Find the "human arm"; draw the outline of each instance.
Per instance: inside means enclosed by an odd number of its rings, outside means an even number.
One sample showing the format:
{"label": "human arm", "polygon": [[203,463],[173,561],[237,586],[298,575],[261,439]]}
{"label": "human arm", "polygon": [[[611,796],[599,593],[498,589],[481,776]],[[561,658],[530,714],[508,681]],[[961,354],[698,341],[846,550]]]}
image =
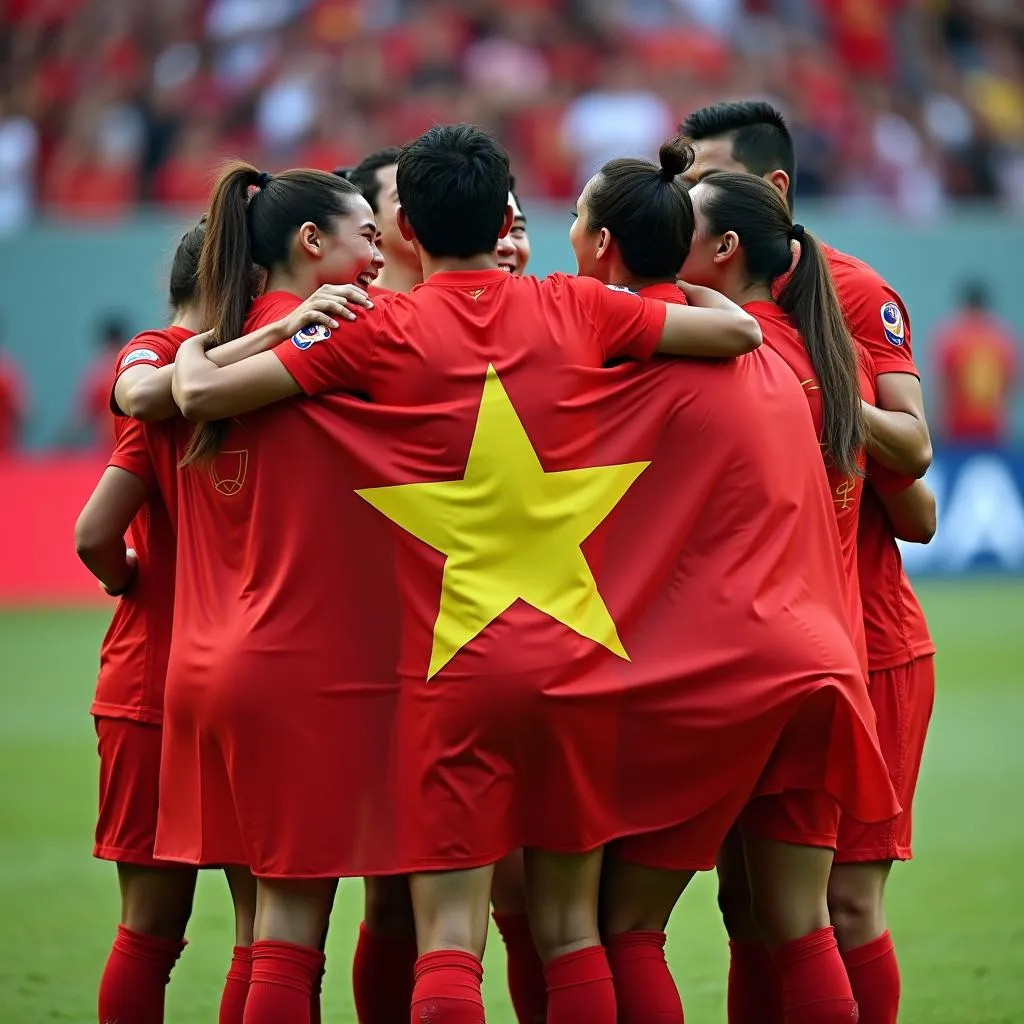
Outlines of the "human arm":
{"label": "human arm", "polygon": [[926,544],[933,539],[937,526],[937,512],[935,496],[923,481],[893,472],[875,460],[870,460],[868,470],[868,484],[882,503],[894,535],[899,539],[908,542]]}
{"label": "human arm", "polygon": [[877,406],[862,403],[868,434],[868,450],[879,462],[895,472],[918,478],[924,475],[932,461],[932,447],[924,409],[923,395],[919,379],[909,372],[886,372],[876,376]]}
{"label": "human arm", "polygon": [[319,336],[301,336],[296,330],[289,339],[271,350],[246,357],[238,354],[238,361],[219,366],[212,359],[219,349],[206,350],[194,337],[180,347],[175,363],[172,386],[176,403],[186,418],[198,421],[219,420],[243,414],[303,393],[310,395],[327,390],[354,390],[359,388],[376,332],[376,325],[365,318],[334,331],[323,325]]}
{"label": "human arm", "polygon": [[700,357],[735,357],[752,351],[762,344],[761,329],[754,317],[720,293],[712,289],[678,282],[678,286],[687,297],[687,305],[668,305],[665,324],[657,350],[660,354]]}
{"label": "human arm", "polygon": [[124,536],[129,526],[145,500],[147,490],[146,483],[132,473],[117,466],[107,466],[77,520],[75,528],[75,545],[78,556],[108,594],[116,596],[128,590],[134,582],[138,564],[134,551],[126,547]]}

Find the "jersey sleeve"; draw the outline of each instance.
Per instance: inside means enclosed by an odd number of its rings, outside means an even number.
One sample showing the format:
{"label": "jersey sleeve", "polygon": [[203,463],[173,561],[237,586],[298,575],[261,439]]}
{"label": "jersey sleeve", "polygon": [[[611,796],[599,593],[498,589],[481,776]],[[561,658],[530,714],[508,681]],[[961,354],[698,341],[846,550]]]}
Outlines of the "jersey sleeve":
{"label": "jersey sleeve", "polygon": [[655,352],[664,329],[667,308],[664,302],[644,298],[627,289],[604,285],[594,279],[578,278],[571,280],[585,314],[593,330],[604,360],[628,357],[645,361]]}
{"label": "jersey sleeve", "polygon": [[272,350],[306,395],[313,395],[328,391],[365,391],[370,363],[380,329],[378,318],[369,313],[363,313],[357,320],[343,322],[339,328],[333,330],[323,325],[314,325],[304,328]]}
{"label": "jersey sleeve", "polygon": [[141,422],[130,418],[122,418],[117,421],[117,435],[114,449],[108,461],[108,466],[119,468],[128,472],[137,477],[150,489],[156,486],[155,472],[145,436],[145,427]]}
{"label": "jersey sleeve", "polygon": [[920,378],[912,353],[909,315],[901,298],[884,280],[873,272],[866,269],[862,272],[849,272],[836,278],[836,282],[847,323],[853,338],[865,348],[871,357],[876,375],[888,373],[906,373]]}
{"label": "jersey sleeve", "polygon": [[121,374],[126,370],[136,366],[148,365],[157,368],[174,363],[177,347],[165,336],[156,332],[142,332],[121,349],[116,360],[109,401],[111,413],[120,417],[125,415],[116,402],[114,395],[114,389]]}

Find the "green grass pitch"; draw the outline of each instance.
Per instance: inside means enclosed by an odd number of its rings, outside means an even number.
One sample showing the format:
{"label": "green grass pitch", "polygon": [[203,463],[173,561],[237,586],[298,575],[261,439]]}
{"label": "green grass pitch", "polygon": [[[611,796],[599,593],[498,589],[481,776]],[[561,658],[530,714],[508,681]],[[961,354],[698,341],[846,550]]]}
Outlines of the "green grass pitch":
{"label": "green grass pitch", "polygon": [[[925,585],[919,589],[939,646],[937,706],[916,809],[916,862],[895,870],[889,889],[890,922],[899,947],[904,981],[904,1024],[1006,1024],[1024,1020],[1024,698],[1020,669],[1024,659],[1024,582],[974,581]],[[105,612],[35,610],[0,612],[0,968],[0,1024],[55,1021],[94,1022],[95,988],[118,915],[114,868],[90,859],[96,787],[95,745],[88,710]],[[715,913],[713,879],[698,878],[672,919],[669,953],[691,1024],[724,1022],[725,940]],[[201,881],[188,947],[173,976],[168,997],[168,1024],[213,1022],[232,941],[229,902],[221,877],[212,873]],[[342,885],[330,937],[324,1020],[338,1024],[354,1021],[348,979],[361,898],[359,882]],[[501,942],[494,936],[486,961],[485,998],[493,1024],[514,1022],[504,989]]]}

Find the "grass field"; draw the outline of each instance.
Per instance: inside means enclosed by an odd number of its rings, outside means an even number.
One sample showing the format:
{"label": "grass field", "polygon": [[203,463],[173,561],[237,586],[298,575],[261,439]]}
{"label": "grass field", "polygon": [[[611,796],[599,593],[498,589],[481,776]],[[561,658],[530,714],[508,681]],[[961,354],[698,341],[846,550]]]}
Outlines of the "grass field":
{"label": "grass field", "polygon": [[[890,887],[890,916],[904,971],[904,1024],[1007,1024],[1024,1020],[1024,698],[1020,669],[1024,659],[1024,582],[968,582],[920,588],[939,648],[937,705],[916,811],[916,863],[895,871]],[[118,915],[113,868],[90,859],[96,784],[94,741],[88,714],[98,643],[105,625],[105,613],[74,611],[0,612],[0,908],[0,1022],[94,1021],[94,990]],[[724,1022],[725,943],[715,912],[712,879],[698,879],[676,913],[671,930],[670,957],[686,1003],[688,1024]],[[209,875],[201,883],[187,950],[175,972],[168,998],[168,1024],[213,1022],[232,938],[228,896],[219,876]],[[324,1020],[338,1024],[355,1021],[347,981],[362,890],[357,882],[342,886],[330,941]],[[490,1022],[513,1023],[504,988],[501,943],[495,940],[488,950],[485,992]]]}

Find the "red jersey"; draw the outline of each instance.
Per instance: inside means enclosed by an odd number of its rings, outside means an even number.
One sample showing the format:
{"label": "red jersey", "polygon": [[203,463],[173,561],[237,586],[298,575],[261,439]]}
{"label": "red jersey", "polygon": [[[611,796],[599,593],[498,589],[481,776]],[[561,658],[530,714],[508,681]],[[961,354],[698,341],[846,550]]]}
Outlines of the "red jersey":
{"label": "red jersey", "polygon": [[944,383],[944,428],[947,438],[954,443],[997,444],[1007,439],[1010,395],[1017,371],[1018,357],[1015,339],[999,320],[988,313],[967,311],[946,325],[936,339],[936,357]]}
{"label": "red jersey", "polygon": [[[891,816],[893,795],[873,737],[872,712],[849,632],[840,548],[808,406],[788,366],[767,347],[734,361],[660,360],[601,369],[609,359],[650,354],[662,330],[662,303],[559,274],[542,281],[482,271],[435,274],[409,295],[398,295],[333,333],[284,343],[274,351],[308,396],[343,388],[371,399],[332,428],[361,498],[392,526],[395,548],[376,575],[393,571],[402,597],[401,696],[397,747],[403,776],[399,821],[406,870],[490,861],[513,844],[576,850],[631,831],[669,827],[733,792],[754,788],[785,722],[804,698],[836,687],[837,727],[806,777],[786,784],[830,787],[857,817]],[[366,553],[375,547],[352,527],[347,542]],[[683,302],[676,288],[651,293]]]}
{"label": "red jersey", "polygon": [[[139,558],[139,577],[130,591],[119,599],[101,647],[99,676],[91,714],[102,716],[131,719],[156,725],[162,721],[164,688],[170,643],[175,584],[177,460],[175,436],[182,429],[173,421],[149,425],[121,415],[114,419],[115,447],[108,464],[136,475],[147,487],[146,501],[130,526],[129,541]],[[177,326],[161,331],[144,332],[127,344],[118,355],[113,380],[131,366],[144,364],[159,366],[172,364],[179,345],[193,333]],[[105,392],[108,405],[113,401],[109,378]]]}
{"label": "red jersey", "polygon": [[17,445],[19,427],[25,411],[24,387],[20,372],[10,359],[0,356],[0,456],[13,452]]}
{"label": "red jersey", "polygon": [[[867,665],[866,646],[857,553],[857,538],[864,477],[843,475],[826,459],[824,463],[843,555],[843,562],[847,584],[847,605],[854,642],[863,664]],[[806,346],[791,318],[775,302],[752,302],[743,307],[760,323],[764,342],[782,357],[796,376],[806,396],[819,442],[822,437],[824,409],[822,393]],[[864,360],[859,360],[861,398],[873,403],[875,391],[872,377],[867,371]],[[860,452],[858,461],[862,469],[866,466],[866,453]]]}
{"label": "red jersey", "polygon": [[[863,497],[858,542],[858,557],[869,667],[873,671],[894,667],[935,650],[922,611],[903,570],[901,556],[882,504],[869,485]],[[868,265],[848,255],[825,246],[828,263],[850,333],[871,359],[876,379],[887,373],[907,373],[920,377],[912,356],[909,318],[899,295]]]}

